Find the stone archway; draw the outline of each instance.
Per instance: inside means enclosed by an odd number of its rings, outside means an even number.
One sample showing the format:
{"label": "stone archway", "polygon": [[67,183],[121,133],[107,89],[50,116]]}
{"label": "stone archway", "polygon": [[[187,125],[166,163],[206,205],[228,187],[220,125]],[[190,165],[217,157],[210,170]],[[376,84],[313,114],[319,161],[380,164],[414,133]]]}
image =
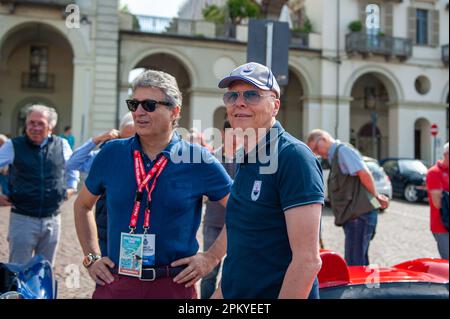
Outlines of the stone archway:
{"label": "stone archway", "polygon": [[424,118],[420,118],[415,121],[414,126],[414,158],[423,160],[429,164],[432,164],[432,147],[433,143],[432,138],[430,133],[430,129],[431,125],[429,120]]}
{"label": "stone archway", "polygon": [[364,155],[380,159],[388,157],[389,149],[389,106],[392,102],[397,100],[398,94],[394,84],[388,78],[385,74],[378,72],[370,72],[361,75],[355,79],[352,85],[350,94],[352,98],[350,105],[350,117],[349,126],[351,139],[350,140],[361,152]]}
{"label": "stone archway", "polygon": [[378,127],[371,122],[369,122],[362,126],[359,131],[356,138],[356,147],[361,153],[370,157],[374,157],[375,154],[381,154],[381,133]]}
{"label": "stone archway", "polygon": [[224,122],[227,118],[226,107],[224,106],[220,106],[214,111],[213,120],[213,126],[218,129],[222,131],[223,127]]}
{"label": "stone archway", "polygon": [[281,100],[281,106],[277,118],[285,129],[293,136],[299,139],[303,139],[303,97],[305,96],[305,92],[302,80],[294,69],[290,68],[289,71],[289,84],[285,87],[282,88],[280,102]]}
{"label": "stone archway", "polygon": [[46,23],[32,22],[27,22],[13,27],[1,37],[0,56],[0,98],[2,102],[0,120],[0,126],[4,133],[9,133],[14,136],[21,133],[22,118],[18,115],[19,109],[28,104],[24,101],[45,103],[51,101],[51,106],[58,109],[58,123],[56,129],[68,125],[72,125],[73,82],[74,70],[73,62],[74,58],[74,51],[68,38],[56,28]]}
{"label": "stone archway", "polygon": [[180,127],[189,128],[190,126],[190,90],[192,86],[191,76],[184,64],[176,57],[167,53],[154,53],[144,57],[130,69],[133,70],[141,68],[145,70],[150,69],[162,71],[173,75],[176,79],[183,98],[181,117],[179,124]]}

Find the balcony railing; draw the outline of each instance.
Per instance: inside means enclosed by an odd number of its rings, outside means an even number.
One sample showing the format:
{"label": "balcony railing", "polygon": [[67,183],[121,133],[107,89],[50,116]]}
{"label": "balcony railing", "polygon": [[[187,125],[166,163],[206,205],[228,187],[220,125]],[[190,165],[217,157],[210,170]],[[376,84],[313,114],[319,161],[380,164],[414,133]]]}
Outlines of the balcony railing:
{"label": "balcony railing", "polygon": [[412,43],[411,39],[399,38],[388,36],[371,35],[360,32],[354,32],[346,35],[346,49],[347,53],[359,53],[366,56],[372,54],[385,56],[387,58],[396,57],[402,60],[408,59],[412,54]]}
{"label": "balcony railing", "polygon": [[[238,41],[243,42],[247,42],[248,38],[248,25],[242,24],[237,25],[229,23],[217,23],[201,20],[189,20],[174,18],[167,18],[137,15],[135,16],[130,15],[126,16],[122,16],[121,19],[128,19],[129,21],[123,21],[121,30],[131,30],[141,32],[157,34],[174,35],[198,38]],[[291,47],[296,48],[308,47],[308,34],[292,33],[291,40]]]}
{"label": "balcony railing", "polygon": [[75,1],[71,0],[0,0],[0,3],[19,4],[34,4],[51,6],[60,7],[65,7],[70,4],[75,3]]}
{"label": "balcony railing", "polygon": [[446,66],[447,64],[448,66],[449,60],[449,45],[447,44],[448,45],[443,45],[442,48],[442,60]]}
{"label": "balcony railing", "polygon": [[42,73],[31,73],[23,72],[22,75],[21,81],[21,85],[22,89],[43,89],[51,91],[53,91],[54,87],[54,81],[55,77],[54,74]]}

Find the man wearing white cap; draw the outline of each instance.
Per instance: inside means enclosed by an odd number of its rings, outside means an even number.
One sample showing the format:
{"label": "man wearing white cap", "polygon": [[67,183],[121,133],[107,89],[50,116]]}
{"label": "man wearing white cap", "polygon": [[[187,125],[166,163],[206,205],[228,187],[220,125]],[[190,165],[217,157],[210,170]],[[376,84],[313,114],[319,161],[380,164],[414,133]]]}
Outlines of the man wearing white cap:
{"label": "man wearing white cap", "polygon": [[[227,255],[224,261],[221,285],[216,291],[212,298],[238,299],[243,298],[318,298],[317,274],[321,267],[321,261],[319,253],[319,229],[321,210],[324,200],[322,171],[319,162],[307,146],[287,133],[276,119],[280,106],[280,88],[271,70],[263,65],[252,62],[240,66],[219,82],[219,88],[228,88],[223,98],[231,126],[235,130],[255,131],[256,140],[252,142],[248,134],[241,153],[237,155],[238,168],[227,206],[225,226],[227,243]],[[267,151],[269,151],[269,162],[277,161],[276,170],[267,170]]]}

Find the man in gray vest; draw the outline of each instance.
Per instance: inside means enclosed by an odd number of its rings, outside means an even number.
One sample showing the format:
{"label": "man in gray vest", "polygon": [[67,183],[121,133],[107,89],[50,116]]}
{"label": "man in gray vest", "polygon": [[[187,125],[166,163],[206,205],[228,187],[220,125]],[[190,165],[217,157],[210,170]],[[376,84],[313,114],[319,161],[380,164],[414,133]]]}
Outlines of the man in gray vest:
{"label": "man in gray vest", "polygon": [[11,206],[8,237],[9,247],[9,262],[21,264],[26,263],[34,255],[41,255],[53,264],[60,235],[61,220],[60,215],[60,205],[75,191],[78,181],[78,171],[65,171],[65,162],[70,158],[72,151],[67,141],[52,134],[57,121],[57,114],[54,109],[41,105],[33,105],[27,110],[25,135],[8,140],[0,149],[0,166],[10,165],[9,180],[9,196],[0,196],[0,206]]}
{"label": "man in gray vest", "polygon": [[329,133],[319,129],[315,129],[308,134],[307,141],[308,145],[314,153],[329,161],[331,169],[328,181],[328,190],[331,205],[337,226],[343,226],[345,235],[345,258],[348,265],[369,265],[368,251],[370,240],[374,237],[377,220],[378,208],[386,208],[389,204],[389,198],[377,192],[373,178],[359,153],[351,145],[342,143],[332,137]]}

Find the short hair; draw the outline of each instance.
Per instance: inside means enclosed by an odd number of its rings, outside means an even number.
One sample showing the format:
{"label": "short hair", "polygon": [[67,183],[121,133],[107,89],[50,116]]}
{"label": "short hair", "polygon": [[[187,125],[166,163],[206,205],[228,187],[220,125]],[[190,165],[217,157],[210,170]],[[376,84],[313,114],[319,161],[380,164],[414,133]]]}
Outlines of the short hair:
{"label": "short hair", "polygon": [[443,149],[444,151],[443,152],[444,154],[448,154],[449,152],[449,142],[448,142],[444,145]]}
{"label": "short hair", "polygon": [[69,130],[71,130],[71,126],[65,126],[64,131],[65,132]]}
{"label": "short hair", "polygon": [[55,127],[57,123],[58,115],[55,109],[44,105],[38,104],[34,104],[27,108],[26,113],[26,120],[28,120],[29,115],[32,113],[37,112],[35,113],[40,113],[46,116],[50,129],[56,128]]}
{"label": "short hair", "polygon": [[119,127],[119,130],[121,130],[125,127],[132,124],[133,125],[134,125],[134,121],[131,112],[127,112],[121,119]]}
{"label": "short hair", "polygon": [[314,141],[315,141],[320,137],[324,137],[330,139],[332,139],[332,135],[327,132],[323,130],[319,129],[313,129],[308,135],[306,139],[308,145],[309,144]]}
{"label": "short hair", "polygon": [[[176,79],[171,75],[167,73],[162,71],[152,70],[146,70],[137,77],[132,83],[132,89],[133,95],[137,88],[158,88],[162,90],[165,95],[165,102],[169,102],[173,104],[173,106],[169,107],[171,109],[176,106],[182,107],[182,95],[177,83]],[[177,126],[180,116],[175,120],[174,126]]]}

